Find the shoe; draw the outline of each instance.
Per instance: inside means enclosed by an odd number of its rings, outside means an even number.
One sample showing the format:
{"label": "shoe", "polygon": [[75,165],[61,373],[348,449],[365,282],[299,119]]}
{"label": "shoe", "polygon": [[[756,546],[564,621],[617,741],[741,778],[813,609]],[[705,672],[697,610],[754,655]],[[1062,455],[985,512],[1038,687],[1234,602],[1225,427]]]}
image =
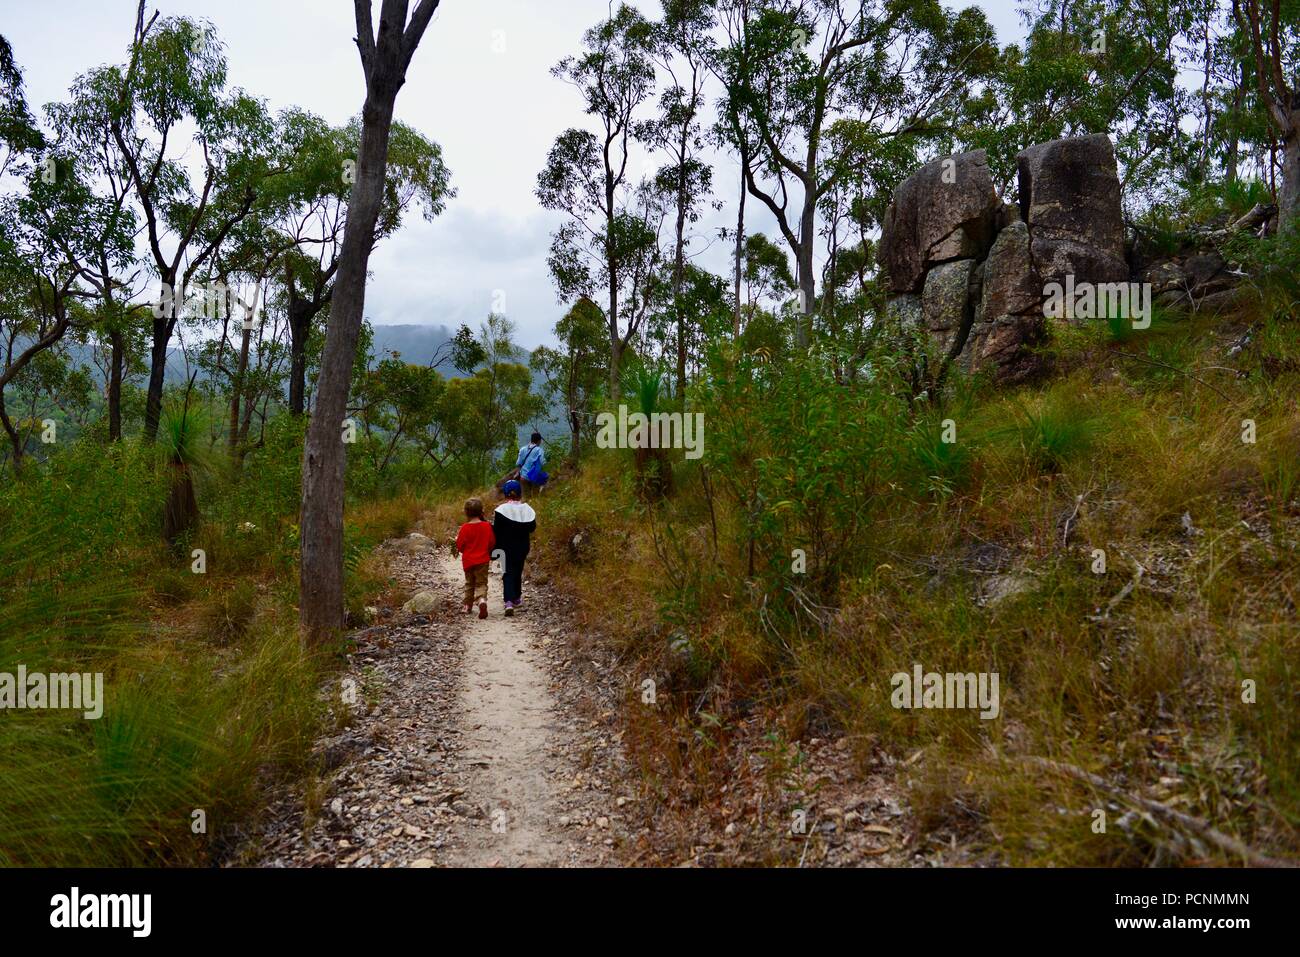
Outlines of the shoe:
{"label": "shoe", "polygon": [[479,613],[478,615],[479,619],[486,619],[488,615],[487,610],[487,605],[486,601],[481,601],[479,604]]}
{"label": "shoe", "polygon": [[509,617],[513,615],[513,610],[514,610],[512,602],[505,602],[504,611],[505,616]]}

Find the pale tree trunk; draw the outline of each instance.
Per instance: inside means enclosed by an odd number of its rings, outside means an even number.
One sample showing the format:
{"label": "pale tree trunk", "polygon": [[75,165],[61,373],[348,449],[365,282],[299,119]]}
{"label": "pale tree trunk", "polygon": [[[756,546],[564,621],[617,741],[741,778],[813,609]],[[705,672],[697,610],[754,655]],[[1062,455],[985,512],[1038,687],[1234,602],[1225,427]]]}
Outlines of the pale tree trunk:
{"label": "pale tree trunk", "polygon": [[1264,0],[1241,0],[1233,3],[1233,15],[1238,26],[1250,41],[1249,49],[1255,64],[1257,91],[1268,112],[1278,138],[1274,143],[1274,160],[1279,143],[1283,152],[1281,186],[1277,190],[1280,231],[1300,230],[1300,151],[1300,93],[1285,66],[1286,59],[1281,26],[1282,11],[1279,3],[1275,0],[1269,9]]}
{"label": "pale tree trunk", "polygon": [[735,306],[733,325],[733,339],[738,339],[740,335],[742,310],[741,303],[741,287],[742,279],[745,221],[745,204],[747,192],[745,184],[745,178],[744,169],[742,164],[740,191],[739,196],[736,235],[734,288]]}
{"label": "pale tree trunk", "polygon": [[1300,229],[1300,109],[1290,113],[1290,128],[1283,145],[1283,179],[1279,195],[1279,224],[1281,229],[1292,231]]}
{"label": "pale tree trunk", "polygon": [[315,402],[304,446],[302,506],[300,520],[301,551],[299,620],[304,637],[317,643],[339,634],[344,624],[343,583],[343,529],[345,450],[342,440],[342,425],[363,313],[367,267],[383,195],[389,138],[396,96],[404,82],[406,70],[439,0],[421,0],[407,26],[408,0],[383,0],[377,36],[372,27],[371,0],[355,0],[357,39],[366,81],[366,97],[362,113],[362,130],[355,180],[351,196]]}
{"label": "pale tree trunk", "polygon": [[676,228],[673,284],[674,288],[674,305],[677,322],[677,353],[676,358],[677,398],[685,400],[687,349],[686,319],[681,303],[684,272],[684,235],[686,214],[684,173],[679,188]]}
{"label": "pale tree trunk", "polygon": [[686,326],[687,322],[681,303],[685,264],[684,255],[687,206],[687,170],[686,163],[689,150],[689,134],[690,120],[683,123],[678,149],[678,173],[673,282],[674,307],[676,315],[677,337],[676,373],[677,377],[677,398],[685,400],[687,357]]}
{"label": "pale tree trunk", "polygon": [[807,199],[802,210],[797,258],[798,283],[800,294],[800,315],[797,342],[800,348],[808,348],[811,342],[812,318],[815,308],[815,282],[813,258],[815,231],[815,201]]}

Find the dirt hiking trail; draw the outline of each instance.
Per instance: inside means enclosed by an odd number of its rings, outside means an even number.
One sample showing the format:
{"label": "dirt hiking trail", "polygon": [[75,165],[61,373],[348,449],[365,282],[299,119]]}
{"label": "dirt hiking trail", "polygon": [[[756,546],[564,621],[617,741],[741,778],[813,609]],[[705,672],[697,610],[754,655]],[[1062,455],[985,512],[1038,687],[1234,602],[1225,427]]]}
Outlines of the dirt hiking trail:
{"label": "dirt hiking trail", "polygon": [[[555,704],[549,690],[549,682],[535,648],[538,641],[527,611],[506,618],[501,614],[493,587],[500,579],[491,578],[489,588],[495,613],[485,620],[466,615],[468,638],[464,653],[460,699],[464,742],[472,770],[469,790],[490,807],[490,828],[474,831],[465,845],[450,856],[452,864],[478,866],[500,863],[511,865],[555,865],[566,863],[568,840],[557,824],[561,816],[559,791],[538,757],[558,754],[551,741],[558,733]],[[450,554],[439,554],[437,561],[443,580],[454,590],[463,578],[460,562]]]}
{"label": "dirt hiking trail", "polygon": [[354,700],[338,730],[317,745],[326,775],[305,795],[285,795],[273,808],[253,863],[265,866],[424,867],[602,866],[620,863],[616,850],[623,837],[622,812],[631,798],[613,792],[618,750],[610,713],[598,714],[570,660],[571,650],[563,639],[565,598],[525,577],[523,608],[512,617],[504,617],[499,573],[489,577],[489,618],[462,611],[463,574],[459,559],[418,532],[382,547],[391,574],[414,597],[407,611],[393,610],[391,621],[357,632],[348,670],[332,687],[336,715],[350,694]]}

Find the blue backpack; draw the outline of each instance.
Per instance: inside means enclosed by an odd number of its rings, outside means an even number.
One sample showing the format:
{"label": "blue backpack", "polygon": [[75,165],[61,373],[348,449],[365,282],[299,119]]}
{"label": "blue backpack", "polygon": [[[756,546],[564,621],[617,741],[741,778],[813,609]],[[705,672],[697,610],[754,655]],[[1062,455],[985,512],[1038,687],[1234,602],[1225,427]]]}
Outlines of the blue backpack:
{"label": "blue backpack", "polygon": [[546,482],[546,473],[542,472],[540,464],[541,456],[534,456],[533,452],[541,452],[540,446],[535,446],[528,451],[519,473],[527,480],[536,484]]}

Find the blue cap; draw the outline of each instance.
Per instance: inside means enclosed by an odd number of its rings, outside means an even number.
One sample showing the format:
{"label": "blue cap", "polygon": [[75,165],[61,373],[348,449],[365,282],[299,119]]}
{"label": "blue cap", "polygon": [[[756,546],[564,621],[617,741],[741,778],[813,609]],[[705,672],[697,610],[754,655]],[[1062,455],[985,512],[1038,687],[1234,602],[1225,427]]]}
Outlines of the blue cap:
{"label": "blue cap", "polygon": [[505,482],[502,487],[502,493],[508,496],[512,494],[522,494],[522,485],[517,481],[512,479]]}

